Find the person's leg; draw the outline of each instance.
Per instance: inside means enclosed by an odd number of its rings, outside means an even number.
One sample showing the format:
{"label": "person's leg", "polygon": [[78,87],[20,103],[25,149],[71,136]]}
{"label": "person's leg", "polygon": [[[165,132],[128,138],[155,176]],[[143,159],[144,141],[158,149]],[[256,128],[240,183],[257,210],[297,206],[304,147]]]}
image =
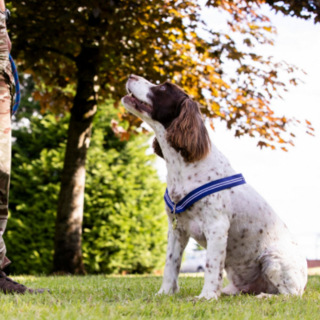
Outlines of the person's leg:
{"label": "person's leg", "polygon": [[6,253],[6,249],[5,244],[3,238],[3,234],[5,230],[7,222],[8,212],[9,186],[10,180],[11,158],[11,98],[10,89],[3,75],[0,75],[0,271],[10,262],[5,257]]}
{"label": "person's leg", "polygon": [[9,184],[10,180],[11,154],[11,106],[12,100],[10,86],[10,80],[7,73],[10,69],[9,57],[10,43],[7,32],[6,25],[5,4],[4,0],[0,0],[0,271],[9,263],[5,257],[6,253],[6,248],[3,239],[3,234],[7,225],[8,210]]}
{"label": "person's leg", "polygon": [[41,293],[48,290],[40,289],[34,290],[18,283],[7,277],[5,273],[2,271],[10,262],[6,255],[6,249],[3,237],[7,222],[8,215],[9,189],[10,180],[11,158],[11,92],[8,77],[0,74],[0,292],[7,293],[16,293],[23,294],[27,292],[32,293]]}

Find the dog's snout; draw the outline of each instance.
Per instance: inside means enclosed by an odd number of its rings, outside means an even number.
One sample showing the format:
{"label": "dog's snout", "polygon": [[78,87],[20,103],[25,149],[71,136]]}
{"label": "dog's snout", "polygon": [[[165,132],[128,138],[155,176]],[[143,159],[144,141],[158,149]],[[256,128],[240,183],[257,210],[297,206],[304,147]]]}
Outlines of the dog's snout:
{"label": "dog's snout", "polygon": [[129,79],[136,80],[138,80],[138,76],[137,76],[133,74],[132,73],[129,77]]}

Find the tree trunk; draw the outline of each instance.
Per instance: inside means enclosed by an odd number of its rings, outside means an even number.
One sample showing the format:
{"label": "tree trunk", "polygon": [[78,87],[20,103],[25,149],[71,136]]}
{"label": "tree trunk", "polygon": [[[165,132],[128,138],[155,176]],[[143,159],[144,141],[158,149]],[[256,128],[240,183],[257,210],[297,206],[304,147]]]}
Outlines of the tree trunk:
{"label": "tree trunk", "polygon": [[62,272],[74,274],[84,274],[85,270],[82,259],[81,241],[85,182],[86,169],[85,168],[87,152],[91,136],[92,121],[97,109],[97,96],[94,88],[94,84],[97,79],[99,60],[99,50],[97,46],[88,46],[83,48],[76,60],[78,75],[78,81],[77,90],[72,110],[68,132],[68,139],[61,182],[56,223],[55,238],[54,272]]}

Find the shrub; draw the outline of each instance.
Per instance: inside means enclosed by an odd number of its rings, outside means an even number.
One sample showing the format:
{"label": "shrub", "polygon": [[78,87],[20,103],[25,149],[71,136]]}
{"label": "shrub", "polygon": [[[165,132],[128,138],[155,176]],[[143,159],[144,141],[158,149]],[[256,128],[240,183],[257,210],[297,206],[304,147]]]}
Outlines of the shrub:
{"label": "shrub", "polygon": [[[112,132],[110,122],[116,114],[111,102],[100,107],[95,119],[91,145],[88,152],[83,229],[83,257],[86,270],[90,273],[117,273],[121,272],[138,273],[148,272],[161,267],[164,258],[166,221],[163,202],[164,184],[160,182],[153,164],[154,155],[146,155],[148,136],[133,136],[127,141],[120,141]],[[49,113],[42,116],[35,115],[30,118],[30,124],[16,129],[12,132],[16,139],[13,145],[13,155],[10,203],[10,217],[5,237],[9,257],[12,261],[11,271],[17,274],[22,273],[36,274],[41,273],[50,273],[52,269],[54,241],[54,230],[58,196],[69,117],[56,117]]]}

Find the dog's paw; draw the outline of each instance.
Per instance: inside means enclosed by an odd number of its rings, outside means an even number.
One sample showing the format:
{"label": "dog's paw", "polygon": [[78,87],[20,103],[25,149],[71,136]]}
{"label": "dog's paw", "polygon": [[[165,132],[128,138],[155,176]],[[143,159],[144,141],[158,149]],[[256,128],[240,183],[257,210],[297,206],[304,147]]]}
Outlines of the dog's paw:
{"label": "dog's paw", "polygon": [[163,295],[170,295],[175,293],[179,291],[179,288],[175,286],[169,286],[171,287],[167,286],[169,287],[161,287],[159,291],[155,294],[156,296]]}
{"label": "dog's paw", "polygon": [[218,300],[218,296],[216,292],[212,291],[208,292],[203,292],[198,296],[194,297],[198,300],[204,299],[209,300]]}
{"label": "dog's paw", "polygon": [[240,290],[235,286],[232,283],[230,284],[224,288],[222,289],[221,293],[225,295],[236,295],[240,293]]}
{"label": "dog's paw", "polygon": [[261,299],[266,299],[275,297],[279,297],[280,296],[273,294],[261,293],[257,295],[256,294],[256,298]]}
{"label": "dog's paw", "polygon": [[166,295],[170,294],[170,291],[164,290],[166,289],[161,288],[155,295],[155,296]]}

